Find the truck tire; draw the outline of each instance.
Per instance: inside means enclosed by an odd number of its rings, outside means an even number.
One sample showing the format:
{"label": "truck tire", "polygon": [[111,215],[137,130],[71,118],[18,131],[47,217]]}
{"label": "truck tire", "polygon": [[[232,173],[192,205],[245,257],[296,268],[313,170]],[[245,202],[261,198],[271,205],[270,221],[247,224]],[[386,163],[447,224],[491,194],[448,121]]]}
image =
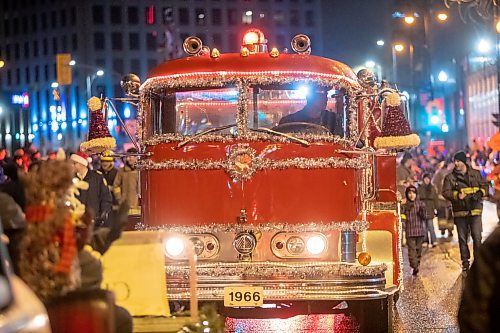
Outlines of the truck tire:
{"label": "truck tire", "polygon": [[359,332],[374,333],[393,333],[393,297],[391,295],[383,299],[352,301],[348,302],[349,311],[354,320],[359,326]]}

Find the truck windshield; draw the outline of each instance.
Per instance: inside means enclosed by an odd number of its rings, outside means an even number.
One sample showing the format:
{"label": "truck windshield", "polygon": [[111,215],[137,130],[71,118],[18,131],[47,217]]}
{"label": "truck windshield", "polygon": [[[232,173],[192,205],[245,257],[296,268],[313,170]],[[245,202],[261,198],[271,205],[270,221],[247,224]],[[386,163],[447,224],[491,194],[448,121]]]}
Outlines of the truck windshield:
{"label": "truck windshield", "polygon": [[[225,88],[174,92],[168,92],[162,96],[154,94],[151,98],[151,134],[155,134],[176,133],[184,135],[194,135],[214,128],[223,127],[235,123],[238,101],[238,90],[234,87]],[[237,129],[233,128],[222,129],[221,133],[231,134]]]}
{"label": "truck windshield", "polygon": [[311,85],[301,84],[302,85],[266,86],[255,86],[249,89],[249,97],[248,116],[248,126],[255,129],[266,128],[281,132],[295,133],[334,134],[344,136],[344,111],[343,94],[339,91],[324,88]]}

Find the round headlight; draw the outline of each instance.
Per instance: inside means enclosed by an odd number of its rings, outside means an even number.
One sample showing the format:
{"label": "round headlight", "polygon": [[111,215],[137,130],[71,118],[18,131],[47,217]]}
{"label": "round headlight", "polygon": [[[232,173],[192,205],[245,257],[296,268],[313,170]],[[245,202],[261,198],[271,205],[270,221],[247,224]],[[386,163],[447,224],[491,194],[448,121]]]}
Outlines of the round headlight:
{"label": "round headlight", "polygon": [[305,248],[305,244],[303,239],[299,237],[295,236],[289,238],[286,244],[287,250],[292,254],[299,254],[303,252]]}
{"label": "round headlight", "polygon": [[201,254],[204,250],[205,246],[203,242],[197,237],[193,237],[190,239],[193,244],[194,251],[197,256],[200,256]]}
{"label": "round headlight", "polygon": [[326,243],[325,239],[319,236],[313,236],[308,239],[306,244],[307,248],[307,249],[311,254],[316,255],[321,253],[325,250],[326,244]]}
{"label": "round headlight", "polygon": [[165,250],[167,254],[168,255],[172,257],[176,257],[180,255],[184,252],[185,248],[185,242],[180,238],[176,237],[172,237],[172,238],[167,239],[165,243],[164,244]]}

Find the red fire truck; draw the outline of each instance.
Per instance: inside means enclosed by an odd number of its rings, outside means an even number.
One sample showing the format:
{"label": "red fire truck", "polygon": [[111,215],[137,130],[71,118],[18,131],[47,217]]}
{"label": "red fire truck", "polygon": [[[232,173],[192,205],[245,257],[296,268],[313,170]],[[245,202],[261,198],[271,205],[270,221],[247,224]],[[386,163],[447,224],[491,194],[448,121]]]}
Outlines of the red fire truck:
{"label": "red fire truck", "polygon": [[[134,76],[122,83],[131,96],[138,97],[138,137],[143,156],[139,162],[141,184],[142,216],[135,230],[163,232],[168,298],[171,302],[183,303],[189,300],[188,246],[193,246],[198,260],[196,267],[198,278],[197,294],[200,301],[218,303],[220,312],[237,317],[284,317],[307,313],[351,312],[369,332],[391,331],[391,304],[402,287],[401,224],[398,216],[395,174],[395,149],[375,150],[371,145],[368,132],[381,119],[373,119],[375,114],[383,115],[385,92],[395,92],[388,88],[381,90],[368,71],[356,74],[344,63],[312,55],[310,41],[306,35],[297,35],[291,42],[293,52],[267,48],[265,37],[260,30],[252,29],[245,33],[240,53],[226,53],[206,46],[196,37],[187,38],[183,45],[188,57],[166,61],[152,70],[148,78],[140,87]],[[307,119],[289,115],[311,109],[307,96],[324,94],[321,115]],[[326,112],[329,124],[322,121]]]}

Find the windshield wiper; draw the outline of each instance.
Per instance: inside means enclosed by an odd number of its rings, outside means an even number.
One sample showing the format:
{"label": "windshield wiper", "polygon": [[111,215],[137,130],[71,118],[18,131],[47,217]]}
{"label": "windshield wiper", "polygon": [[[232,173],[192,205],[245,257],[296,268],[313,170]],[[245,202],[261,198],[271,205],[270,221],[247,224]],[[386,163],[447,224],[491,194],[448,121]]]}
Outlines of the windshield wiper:
{"label": "windshield wiper", "polygon": [[199,133],[183,141],[179,142],[177,146],[176,145],[176,149],[178,149],[189,143],[193,141],[197,138],[210,133],[219,131],[233,127],[237,126],[237,124],[228,124],[230,125],[226,125],[212,128]]}
{"label": "windshield wiper", "polygon": [[291,140],[292,141],[299,143],[309,148],[310,144],[308,141],[295,137],[292,135],[276,131],[263,127],[262,128],[252,129],[253,128],[248,128],[248,130],[259,132],[274,134],[275,135],[285,137]]}

